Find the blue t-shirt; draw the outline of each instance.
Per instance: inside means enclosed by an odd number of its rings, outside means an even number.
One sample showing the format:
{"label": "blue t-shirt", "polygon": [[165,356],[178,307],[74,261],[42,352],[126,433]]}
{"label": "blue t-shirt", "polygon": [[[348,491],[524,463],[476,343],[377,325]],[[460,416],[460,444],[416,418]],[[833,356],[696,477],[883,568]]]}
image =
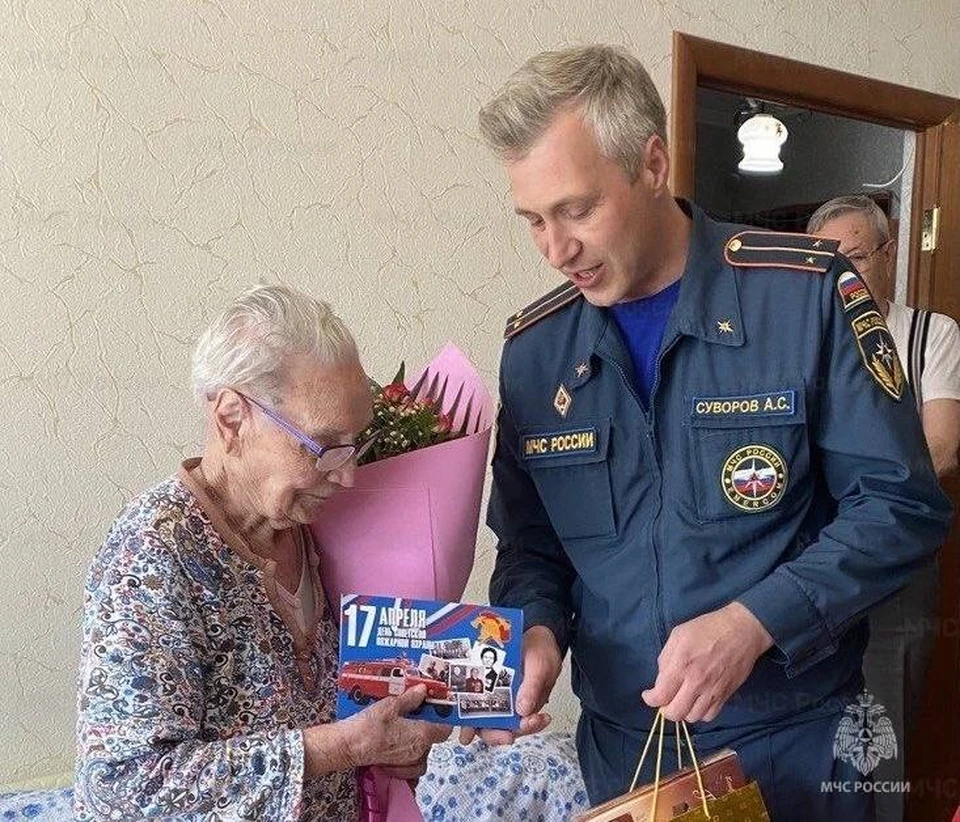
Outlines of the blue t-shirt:
{"label": "blue t-shirt", "polygon": [[613,305],[611,310],[629,350],[634,370],[634,385],[645,409],[649,409],[649,400],[656,376],[657,359],[669,316],[678,298],[680,283],[679,279],[656,294],[643,298]]}

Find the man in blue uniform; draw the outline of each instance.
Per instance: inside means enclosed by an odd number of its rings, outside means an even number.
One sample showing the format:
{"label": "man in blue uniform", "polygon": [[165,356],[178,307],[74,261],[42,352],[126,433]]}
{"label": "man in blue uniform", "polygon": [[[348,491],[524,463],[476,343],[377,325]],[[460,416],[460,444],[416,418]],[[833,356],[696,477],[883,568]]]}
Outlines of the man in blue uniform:
{"label": "man in blue uniform", "polygon": [[481,130],[504,161],[515,205],[540,253],[569,281],[510,318],[501,364],[501,395],[488,522],[499,538],[490,601],[525,608],[524,679],[518,700],[523,732],[539,730],[548,719],[542,714],[568,647],[582,712],[576,741],[592,803],[624,793],[657,708],[669,719],[693,722],[694,744],[702,755],[724,746],[735,748],[748,775],[758,781],[775,822],[871,818],[871,794],[850,786],[862,778],[863,750],[853,751],[837,727],[862,687],[863,615],[927,563],[946,531],[950,508],[937,486],[889,333],[869,294],[829,240],[751,231],[715,223],[692,204],[675,201],[669,191],[664,109],[648,74],[634,58],[617,48],[589,47],[540,54],[527,62],[480,112]]}

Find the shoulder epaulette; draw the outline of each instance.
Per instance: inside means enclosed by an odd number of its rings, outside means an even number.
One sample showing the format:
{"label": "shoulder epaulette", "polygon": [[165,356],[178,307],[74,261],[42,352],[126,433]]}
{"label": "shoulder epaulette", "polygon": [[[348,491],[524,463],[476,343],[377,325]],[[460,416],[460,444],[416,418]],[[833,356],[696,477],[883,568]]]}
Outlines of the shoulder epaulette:
{"label": "shoulder epaulette", "polygon": [[549,292],[508,318],[503,338],[508,339],[543,318],[554,312],[578,298],[581,294],[580,290],[571,282],[567,282]]}
{"label": "shoulder epaulette", "polygon": [[759,231],[744,231],[733,236],[726,243],[724,253],[726,261],[732,265],[740,267],[777,267],[824,273],[830,269],[840,241],[805,234]]}

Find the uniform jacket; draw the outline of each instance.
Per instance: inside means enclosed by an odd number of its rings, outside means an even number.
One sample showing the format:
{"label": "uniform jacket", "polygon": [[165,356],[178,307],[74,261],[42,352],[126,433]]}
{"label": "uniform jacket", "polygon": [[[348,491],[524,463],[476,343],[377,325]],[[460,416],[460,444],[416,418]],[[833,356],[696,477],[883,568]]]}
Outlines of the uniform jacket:
{"label": "uniform jacket", "polygon": [[527,625],[547,625],[564,649],[572,647],[574,688],[587,712],[627,728],[647,729],[653,716],[638,694],[656,681],[657,657],[674,626],[738,600],[762,622],[775,641],[711,728],[739,728],[796,714],[859,688],[865,611],[902,586],[933,554],[949,526],[950,505],[937,486],[916,413],[887,331],[866,288],[830,240],[755,232],[713,221],[694,206],[682,203],[694,222],[680,293],[664,334],[649,410],[644,409],[633,389],[631,359],[610,313],[561,288],[546,300],[565,304],[510,336],[503,349],[500,376],[501,396],[488,523],[498,536],[498,554],[491,586],[492,603],[523,607]]}

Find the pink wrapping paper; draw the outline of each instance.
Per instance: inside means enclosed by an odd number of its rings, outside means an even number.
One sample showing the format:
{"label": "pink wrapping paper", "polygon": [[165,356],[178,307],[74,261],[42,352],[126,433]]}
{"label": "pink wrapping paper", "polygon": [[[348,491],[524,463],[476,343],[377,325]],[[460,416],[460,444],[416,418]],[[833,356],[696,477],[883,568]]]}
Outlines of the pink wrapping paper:
{"label": "pink wrapping paper", "polygon": [[[311,527],[320,553],[321,576],[331,605],[338,609],[341,595],[351,593],[455,601],[462,597],[473,563],[493,413],[493,400],[473,366],[458,348],[449,342],[426,367],[431,375],[439,373],[448,377],[442,410],[448,412],[461,385],[464,389],[453,422],[454,429],[460,428],[470,397],[472,401],[468,433],[465,437],[358,467],[352,488],[341,490],[322,511]],[[364,800],[363,819],[369,822],[419,822],[423,821],[411,789],[406,781],[390,779],[373,767],[360,776]],[[416,384],[419,374],[406,381],[409,388]]]}
{"label": "pink wrapping paper", "polygon": [[[461,383],[465,387],[453,425],[459,428],[469,396],[473,396],[472,420],[479,414],[479,429],[461,438],[359,467],[355,473],[354,487],[340,491],[321,512],[311,528],[320,551],[321,574],[331,605],[338,608],[341,594],[350,593],[459,601],[472,569],[493,412],[491,396],[473,367],[457,347],[449,343],[428,366],[431,374],[439,371],[450,376],[443,409],[447,411]],[[407,382],[415,384],[418,375]]]}
{"label": "pink wrapping paper", "polygon": [[361,796],[360,822],[424,822],[412,788],[407,781],[390,777],[376,767],[361,768],[359,777]]}

